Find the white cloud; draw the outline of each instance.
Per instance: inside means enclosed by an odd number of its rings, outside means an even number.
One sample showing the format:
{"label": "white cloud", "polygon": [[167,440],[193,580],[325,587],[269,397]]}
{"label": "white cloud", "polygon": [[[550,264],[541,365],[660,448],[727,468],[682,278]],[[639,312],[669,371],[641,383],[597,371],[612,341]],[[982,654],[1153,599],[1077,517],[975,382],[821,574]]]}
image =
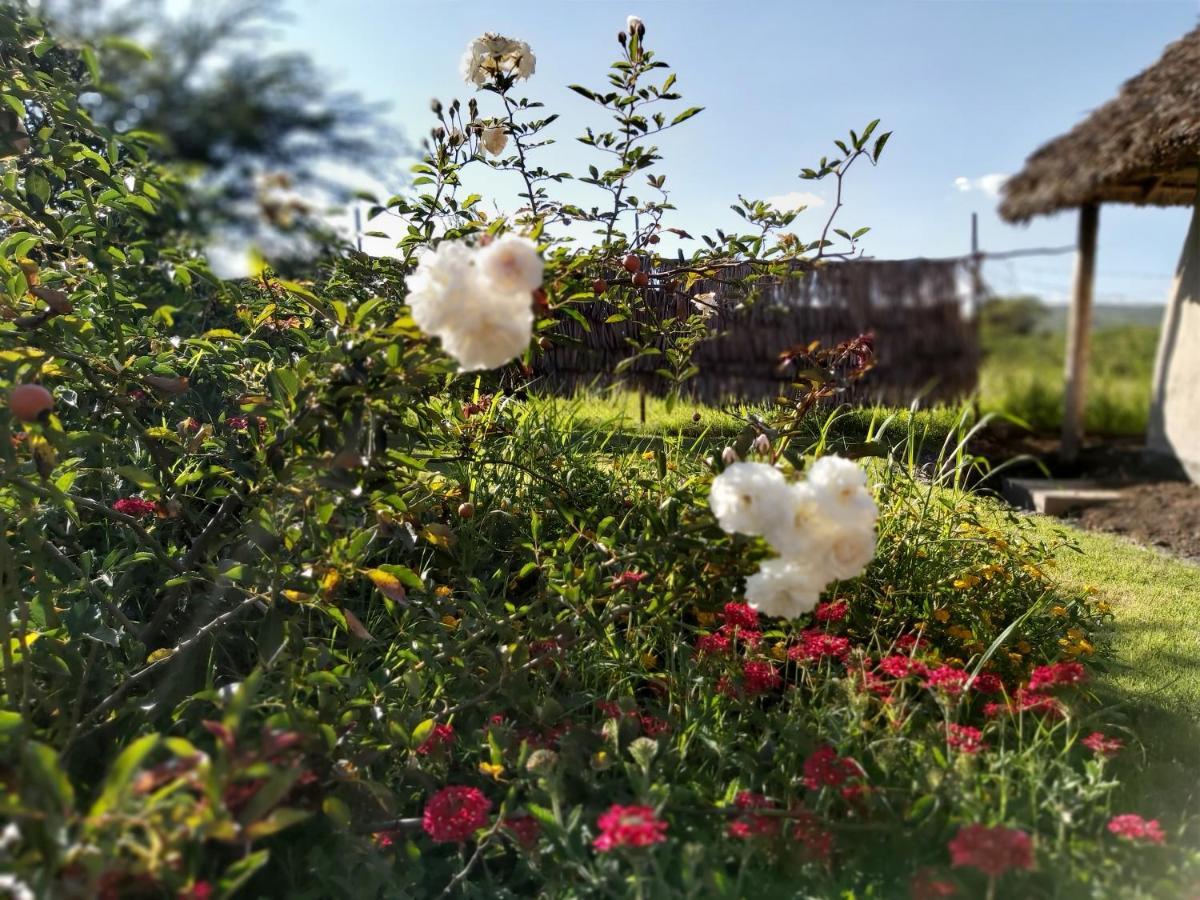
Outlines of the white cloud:
{"label": "white cloud", "polygon": [[954,186],[961,192],[979,191],[991,197],[997,197],[1003,185],[1009,177],[1007,174],[997,173],[991,173],[973,179],[963,176],[955,177]]}
{"label": "white cloud", "polygon": [[812,193],[794,191],[785,194],[767,197],[766,202],[777,210],[783,212],[789,212],[805,206],[812,208],[823,206],[825,202],[822,198]]}

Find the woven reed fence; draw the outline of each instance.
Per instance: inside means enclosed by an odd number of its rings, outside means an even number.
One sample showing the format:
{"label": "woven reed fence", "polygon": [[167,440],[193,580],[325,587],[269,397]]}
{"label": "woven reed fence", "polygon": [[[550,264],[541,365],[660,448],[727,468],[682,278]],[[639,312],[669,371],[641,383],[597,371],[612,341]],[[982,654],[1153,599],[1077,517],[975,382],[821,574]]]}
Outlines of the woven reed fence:
{"label": "woven reed fence", "polygon": [[[977,328],[965,291],[970,275],[969,260],[860,260],[828,264],[781,283],[761,286],[757,301],[745,309],[735,310],[736,301],[723,299],[723,284],[700,281],[692,293],[715,291],[720,309],[710,320],[716,336],[701,343],[694,358],[701,372],[685,385],[690,397],[710,404],[735,399],[759,402],[786,393],[790,380],[777,364],[780,351],[816,340],[827,347],[869,331],[875,333],[876,367],[843,401],[906,404],[919,396],[925,401],[959,400],[976,388],[980,356]],[[661,357],[642,358],[617,376],[617,362],[632,354],[626,339],[638,326],[631,321],[604,324],[615,308],[601,301],[582,308],[591,330],[567,319],[564,332],[573,342],[556,346],[541,356],[535,370],[540,390],[568,394],[582,388],[619,383],[657,395],[669,386],[654,370],[662,365]],[[683,299],[652,291],[647,301],[651,309],[639,314],[639,321],[686,313]]]}

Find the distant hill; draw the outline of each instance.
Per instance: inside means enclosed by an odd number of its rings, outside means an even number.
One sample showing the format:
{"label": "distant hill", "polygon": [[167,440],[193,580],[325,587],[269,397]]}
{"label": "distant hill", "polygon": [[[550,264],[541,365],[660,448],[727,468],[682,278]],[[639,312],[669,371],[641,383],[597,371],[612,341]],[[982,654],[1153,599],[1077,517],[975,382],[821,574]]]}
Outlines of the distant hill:
{"label": "distant hill", "polygon": [[[1124,303],[1120,304],[1096,304],[1093,308],[1093,329],[1113,328],[1131,325],[1159,328],[1165,309],[1165,304],[1143,304]],[[1045,306],[1037,330],[1050,331],[1060,331],[1066,328],[1068,306]]]}

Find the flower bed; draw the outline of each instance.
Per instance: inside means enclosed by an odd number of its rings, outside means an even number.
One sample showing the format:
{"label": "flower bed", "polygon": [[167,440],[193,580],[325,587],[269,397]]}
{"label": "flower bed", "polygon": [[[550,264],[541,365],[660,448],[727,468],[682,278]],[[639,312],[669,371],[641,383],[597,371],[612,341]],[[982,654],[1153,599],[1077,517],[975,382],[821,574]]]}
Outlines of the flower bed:
{"label": "flower bed", "polygon": [[[528,46],[492,35],[473,44],[463,70],[497,110],[443,105],[417,193],[391,203],[416,221],[397,261],[330,247],[302,282],[264,270],[247,283],[217,283],[187,236],[161,230],[187,212],[185,187],[142,138],[98,130],[74,101],[92,78],[89,58],[59,46],[27,17],[1,16],[11,101],[42,121],[0,185],[8,230],[0,246],[7,318],[0,325],[0,373],[11,402],[0,420],[1,785],[0,887],[15,896],[122,897],[530,895],[1088,896],[1180,888],[1195,874],[1179,825],[1112,803],[1115,767],[1137,742],[1091,694],[1112,613],[1089,595],[1061,591],[1052,578],[1054,552],[1022,520],[963,490],[970,461],[951,451],[931,463],[913,444],[862,443],[852,461],[797,442],[798,424],[870,367],[870,339],[788,353],[826,374],[798,373],[797,392],[726,448],[676,436],[626,445],[508,387],[574,306],[606,293],[633,317],[646,290],[694,291],[700,277],[749,266],[745,294],[827,247],[778,233],[792,218],[743,200],[754,230],[718,240],[652,289],[640,259],[654,255],[669,203],[628,197],[625,181],[658,158],[634,137],[686,121],[696,109],[590,136],[624,161],[586,182],[616,198],[611,217],[554,201],[524,154],[545,124],[509,92],[535,69]],[[632,100],[578,90],[621,120],[652,101],[677,99],[663,72],[631,19],[612,75]],[[493,223],[457,194],[464,168],[496,161],[524,183],[525,213]],[[639,354],[667,342],[663,371],[682,384],[706,315],[652,323]],[[879,158],[873,123],[812,175],[841,178],[852,158]],[[605,233],[595,248],[577,250],[545,230],[573,216]]]}

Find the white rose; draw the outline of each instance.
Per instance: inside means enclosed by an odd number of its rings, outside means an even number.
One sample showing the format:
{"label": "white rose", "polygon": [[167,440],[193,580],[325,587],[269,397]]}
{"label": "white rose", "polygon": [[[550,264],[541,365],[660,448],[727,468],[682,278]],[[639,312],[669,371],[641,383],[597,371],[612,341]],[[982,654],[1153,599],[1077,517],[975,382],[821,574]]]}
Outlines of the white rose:
{"label": "white rose", "polygon": [[852,461],[836,456],[827,456],[817,460],[808,472],[807,481],[811,486],[827,517],[840,525],[850,526],[874,524],[878,515],[878,509],[867,485],[867,475],[864,469]]}
{"label": "white rose", "polygon": [[823,561],[823,568],[839,581],[856,577],[861,574],[874,557],[876,548],[876,536],[873,528],[854,527],[850,528],[836,528],[829,536],[828,554]]}
{"label": "white rose", "polygon": [[[544,263],[533,241],[517,235],[506,234],[478,251],[477,263],[485,285],[496,292],[505,294],[532,291],[541,286],[544,272]],[[530,298],[525,296],[527,306]]]}
{"label": "white rose", "polygon": [[458,362],[461,371],[473,371],[494,369],[504,365],[522,354],[529,345],[534,318],[529,293],[512,295],[478,295],[480,302],[467,311],[454,327],[445,329],[440,336],[445,351]]}
{"label": "white rose", "polygon": [[802,563],[784,558],[770,558],[761,563],[759,571],[746,579],[745,600],[753,608],[766,615],[794,618],[812,611],[816,606],[825,583],[812,569]]}
{"label": "white rose", "polygon": [[626,30],[631,37],[638,35],[640,30],[644,27],[644,22],[638,17],[633,15],[627,16]]}
{"label": "white rose", "polygon": [[481,142],[484,148],[493,156],[498,156],[503,152],[508,140],[507,134],[502,125],[492,125],[483,129],[481,136]]}
{"label": "white rose", "polygon": [[[523,353],[532,335],[533,315],[529,288],[507,290],[497,286],[496,279],[486,277],[479,263],[483,253],[460,241],[443,241],[435,248],[424,251],[418,261],[417,269],[409,279],[408,303],[415,322],[424,333],[439,338],[445,351],[466,371],[497,368]],[[516,282],[529,277],[527,261],[510,271],[493,260],[501,273]]]}
{"label": "white rose", "polygon": [[782,473],[775,466],[751,462],[735,462],[714,479],[710,492],[709,502],[721,528],[728,533],[737,532],[750,535],[761,535],[780,528],[788,519],[791,509],[788,485]]}
{"label": "white rose", "polygon": [[473,252],[468,245],[455,241],[443,241],[434,248],[427,248],[419,256],[416,271],[409,277],[407,302],[417,325],[425,334],[436,335],[461,315],[461,310],[474,305],[475,278]]}
{"label": "white rose", "polygon": [[824,515],[822,507],[811,485],[807,481],[786,485],[786,514],[773,522],[762,534],[778,554],[786,557],[812,560],[826,553],[830,536],[834,527]]}
{"label": "white rose", "polygon": [[499,75],[503,75],[528,79],[535,72],[536,60],[527,43],[489,32],[473,40],[468,46],[461,60],[460,71],[464,80],[481,87]]}

